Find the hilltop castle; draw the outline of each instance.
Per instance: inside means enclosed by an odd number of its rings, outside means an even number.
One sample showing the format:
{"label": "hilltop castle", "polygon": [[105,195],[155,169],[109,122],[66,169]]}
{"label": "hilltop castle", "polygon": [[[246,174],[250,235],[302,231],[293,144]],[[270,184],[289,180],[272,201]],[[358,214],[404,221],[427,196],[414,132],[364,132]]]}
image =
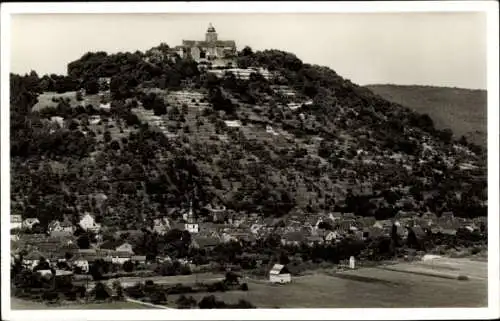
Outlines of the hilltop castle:
{"label": "hilltop castle", "polygon": [[183,58],[190,57],[197,61],[212,61],[220,59],[230,59],[236,55],[236,45],[234,40],[219,40],[218,35],[211,22],[205,35],[205,40],[183,40],[182,45],[176,48],[181,48]]}

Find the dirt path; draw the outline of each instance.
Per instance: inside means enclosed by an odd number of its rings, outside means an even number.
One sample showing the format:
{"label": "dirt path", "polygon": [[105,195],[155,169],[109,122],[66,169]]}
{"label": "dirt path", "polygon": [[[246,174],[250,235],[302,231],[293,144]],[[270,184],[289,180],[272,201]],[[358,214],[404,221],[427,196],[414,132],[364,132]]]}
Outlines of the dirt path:
{"label": "dirt path", "polygon": [[142,305],[158,309],[174,309],[165,306],[157,305],[150,303],[145,302],[138,300],[133,299],[128,297],[125,298],[126,301]]}

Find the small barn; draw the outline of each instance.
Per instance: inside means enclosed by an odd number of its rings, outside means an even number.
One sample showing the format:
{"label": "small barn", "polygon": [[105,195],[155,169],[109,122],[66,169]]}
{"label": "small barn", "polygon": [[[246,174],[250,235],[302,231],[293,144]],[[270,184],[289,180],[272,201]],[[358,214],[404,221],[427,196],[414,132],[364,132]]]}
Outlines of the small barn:
{"label": "small barn", "polygon": [[290,283],[291,281],[291,275],[289,271],[286,267],[286,266],[279,264],[275,264],[272,268],[269,273],[269,281],[276,284],[277,283],[281,284]]}

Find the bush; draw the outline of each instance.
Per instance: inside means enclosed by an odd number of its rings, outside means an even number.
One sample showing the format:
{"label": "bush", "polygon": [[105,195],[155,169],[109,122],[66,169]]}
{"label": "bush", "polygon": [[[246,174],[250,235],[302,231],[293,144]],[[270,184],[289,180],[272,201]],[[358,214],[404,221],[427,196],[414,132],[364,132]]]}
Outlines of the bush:
{"label": "bush", "polygon": [[126,287],[125,290],[124,290],[127,295],[135,299],[140,299],[145,297],[145,293],[140,284],[136,284],[136,285],[130,287]]}
{"label": "bush", "polygon": [[164,291],[156,291],[152,293],[151,293],[150,297],[151,301],[151,303],[156,304],[163,304],[167,302],[167,297]]}
{"label": "bush", "polygon": [[247,283],[243,283],[240,287],[241,290],[244,291],[248,291],[249,289]]}
{"label": "bush", "polygon": [[196,306],[196,301],[191,295],[188,299],[185,295],[181,295],[176,302],[177,305],[179,309],[186,309]]}
{"label": "bush", "polygon": [[198,303],[198,307],[201,309],[206,309],[223,308],[226,306],[224,302],[216,300],[215,296],[211,295],[210,296],[206,296],[202,298],[202,300]]}
{"label": "bush", "polygon": [[99,282],[95,285],[93,292],[96,300],[104,300],[109,298],[110,296],[110,294],[103,283]]}
{"label": "bush", "polygon": [[47,291],[42,294],[42,299],[46,301],[58,301],[59,299],[59,294],[60,293],[51,291]]}
{"label": "bush", "polygon": [[465,281],[469,280],[469,277],[466,275],[460,275],[456,278],[458,279],[456,280]]}

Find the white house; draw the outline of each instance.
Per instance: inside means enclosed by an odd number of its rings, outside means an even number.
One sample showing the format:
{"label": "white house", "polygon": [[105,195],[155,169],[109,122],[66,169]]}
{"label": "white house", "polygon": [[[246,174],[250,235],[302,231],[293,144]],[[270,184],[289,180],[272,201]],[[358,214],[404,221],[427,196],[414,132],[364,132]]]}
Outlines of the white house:
{"label": "white house", "polygon": [[275,283],[281,284],[290,283],[291,281],[291,275],[288,270],[284,265],[279,264],[275,264],[269,273],[269,282],[277,284]]}
{"label": "white house", "polygon": [[325,239],[326,242],[330,242],[334,241],[339,238],[339,233],[336,231],[331,231],[326,234]]}
{"label": "white house", "polygon": [[89,271],[89,264],[88,260],[81,256],[80,256],[73,258],[71,261],[73,265],[73,266],[78,267],[82,270],[83,273],[88,273]]}
{"label": "white house", "polygon": [[162,217],[164,218],[159,218],[154,220],[153,225],[153,231],[154,231],[161,235],[165,234],[169,229],[170,231],[170,225],[169,221],[167,217]]}
{"label": "white house", "polygon": [[355,265],[356,261],[354,257],[355,256],[351,256],[349,260],[349,265],[350,269],[355,269]]}
{"label": "white house", "polygon": [[22,227],[26,229],[31,229],[35,224],[39,224],[40,222],[38,218],[26,218],[22,223]]}
{"label": "white house", "polygon": [[71,235],[74,233],[75,229],[74,225],[68,220],[66,219],[62,222],[55,220],[49,223],[48,229],[51,235],[52,236]]}
{"label": "white house", "polygon": [[96,232],[98,232],[100,229],[100,224],[96,223],[94,217],[92,216],[88,213],[86,213],[81,219],[79,223],[79,224],[82,228],[82,229],[91,231]]}
{"label": "white house", "polygon": [[127,261],[131,260],[132,256],[132,254],[128,252],[117,251],[111,254],[111,259],[112,263],[121,265],[125,263]]}
{"label": "white house", "polygon": [[22,216],[20,215],[10,215],[10,229],[20,229],[22,226]]}
{"label": "white house", "polygon": [[228,120],[224,121],[227,127],[236,128],[241,127],[242,124],[241,123],[239,120]]}
{"label": "white house", "polygon": [[111,109],[111,104],[109,103],[103,103],[99,105],[100,109],[109,110]]}

